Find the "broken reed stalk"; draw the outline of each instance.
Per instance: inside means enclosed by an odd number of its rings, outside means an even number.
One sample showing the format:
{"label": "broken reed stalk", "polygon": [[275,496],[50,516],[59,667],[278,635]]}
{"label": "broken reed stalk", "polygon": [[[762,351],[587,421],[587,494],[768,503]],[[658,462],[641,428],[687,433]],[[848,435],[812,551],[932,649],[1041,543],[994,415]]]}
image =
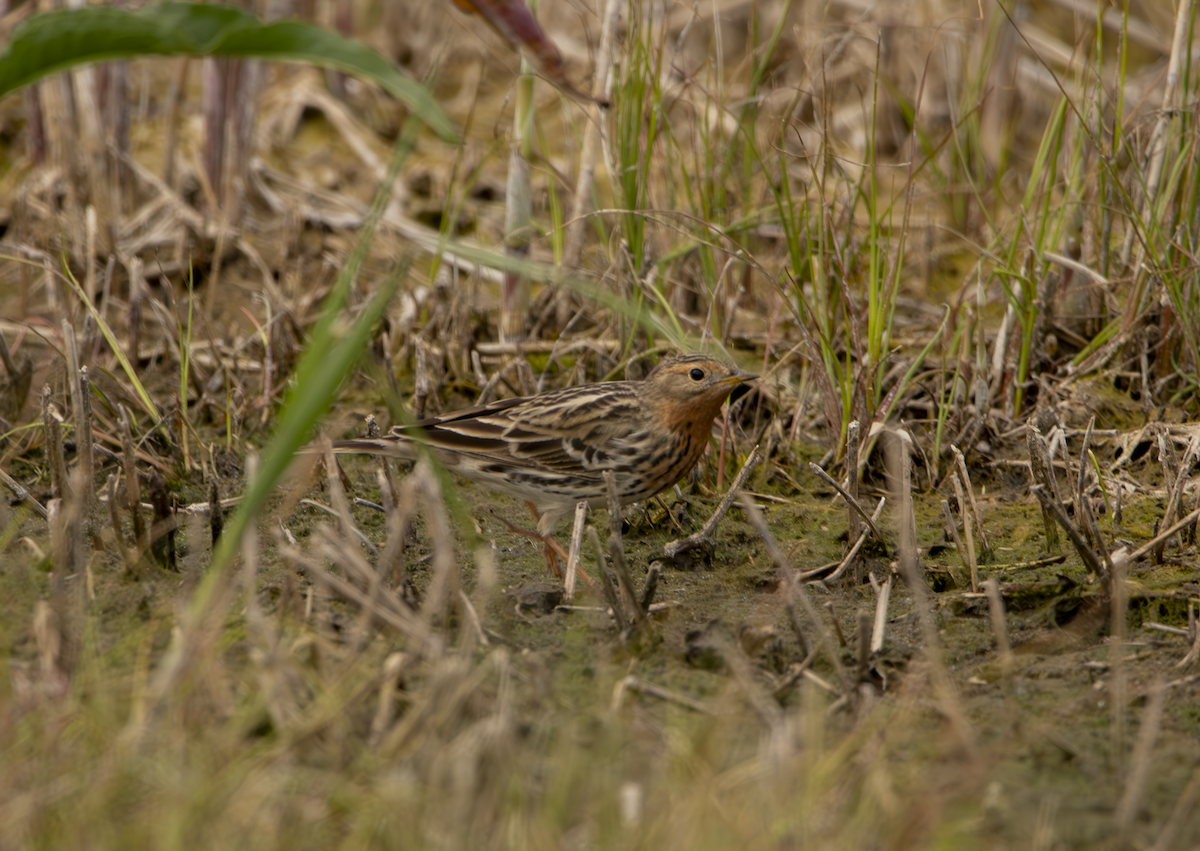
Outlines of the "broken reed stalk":
{"label": "broken reed stalk", "polygon": [[810,469],[828,484],[832,486],[847,503],[864,521],[876,539],[882,542],[883,538],[881,533],[869,514],[859,501],[855,498],[817,464],[809,462]]}
{"label": "broken reed stalk", "polygon": [[129,290],[129,302],[128,325],[129,330],[128,353],[129,362],[135,370],[138,369],[139,359],[140,325],[144,285],[143,281],[142,262],[139,258],[134,257],[129,260],[128,268],[130,277]]}
{"label": "broken reed stalk", "polygon": [[1001,671],[1010,718],[1010,722],[1014,725],[1019,721],[1019,712],[1013,678],[1015,667],[1015,660],[1007,628],[1005,611],[998,581],[994,576],[987,579],[984,584],[989,606],[989,613],[1000,661]]}
{"label": "broken reed stalk", "polygon": [[223,510],[221,505],[218,485],[215,476],[209,479],[209,515],[211,534],[211,544],[215,547],[223,531],[224,519]]}
{"label": "broken reed stalk", "polygon": [[[958,531],[956,522],[948,501],[943,499],[940,503],[945,522],[952,536],[957,551],[964,568],[968,569],[971,579],[973,593],[978,593],[979,589],[978,574],[973,560],[969,558]],[[969,520],[964,517],[964,528],[969,524]]]}
{"label": "broken reed stalk", "polygon": [[[387,472],[389,465],[384,457],[381,461],[381,469],[376,472],[385,511],[387,534],[386,543],[376,563],[376,573],[381,577],[390,576],[398,573],[402,583],[404,571],[403,557],[408,518],[398,506],[403,498],[398,499],[394,497],[388,485]],[[397,589],[401,586],[393,585]]]}
{"label": "broken reed stalk", "polygon": [[[84,259],[85,265],[85,292],[89,303],[93,305],[97,304],[96,281],[96,237],[98,226],[96,209],[94,205],[88,205],[85,211],[85,235],[86,255]],[[90,339],[95,330],[95,320],[89,312],[84,319],[83,332],[84,346],[90,351]]]}
{"label": "broken reed stalk", "polygon": [[79,390],[79,406],[76,419],[76,438],[78,457],[78,467],[82,472],[81,481],[82,489],[79,495],[83,502],[83,509],[86,514],[95,503],[95,479],[92,420],[91,387],[88,368],[84,366],[76,373]]}
{"label": "broken reed stalk", "polygon": [[[951,446],[952,452],[955,458],[958,475],[967,496],[969,509],[974,522],[982,553],[991,552],[991,546],[988,540],[978,505],[974,494],[973,487],[963,454],[957,446]],[[965,524],[966,508],[962,507],[960,501],[960,510],[963,514]]]}
{"label": "broken reed stalk", "polygon": [[1080,511],[1085,530],[1097,549],[1104,562],[1105,571],[1102,575],[1106,577],[1111,574],[1112,566],[1112,557],[1097,524],[1091,508],[1090,501],[1085,498],[1080,502]]}
{"label": "broken reed stalk", "polygon": [[895,429],[890,431],[893,437],[893,469],[889,467],[894,500],[893,505],[896,511],[897,537],[897,551],[902,573],[908,581],[921,580],[916,538],[915,513],[912,495],[912,460],[911,455],[912,439],[905,429]]}
{"label": "broken reed stalk", "polygon": [[[847,492],[856,505],[859,498],[859,464],[861,433],[860,421],[854,420],[847,427],[847,447],[846,458],[847,480]],[[860,533],[861,518],[854,505],[848,503],[848,540],[852,542],[857,540]]]}
{"label": "broken reed stalk", "polygon": [[856,651],[857,655],[856,674],[856,681],[862,683],[867,681],[869,673],[869,663],[871,652],[872,615],[867,611],[859,609],[856,616]]}
{"label": "broken reed stalk", "polygon": [[[1045,440],[1036,426],[1032,422],[1026,424],[1027,434],[1027,444],[1030,457],[1032,486],[1043,486],[1049,489],[1049,496],[1052,501],[1056,501],[1061,511],[1061,499]],[[1060,545],[1053,515],[1045,501],[1042,505],[1042,518],[1047,540],[1048,551],[1057,550]]]}
{"label": "broken reed stalk", "polygon": [[[57,498],[49,501],[47,505],[49,515],[52,549],[51,597],[50,604],[58,619],[62,641],[61,658],[63,672],[70,674],[78,661],[83,637],[85,584],[80,575],[83,571],[83,544],[77,507],[71,499]],[[69,586],[68,579],[75,579],[74,584]]]}
{"label": "broken reed stalk", "polygon": [[177,571],[175,540],[176,520],[170,501],[165,481],[157,471],[152,471],[149,482],[149,495],[152,506],[153,520],[150,532],[150,549],[152,557],[159,567],[172,571]]}
{"label": "broken reed stalk", "polygon": [[1007,629],[1004,607],[997,578],[991,577],[985,581],[984,586],[989,603],[989,612],[1000,658],[1002,670],[1006,676],[1010,674],[1015,661]]}
{"label": "broken reed stalk", "polygon": [[878,589],[871,641],[871,652],[876,653],[881,651],[884,645],[885,633],[893,579],[890,570],[888,575],[881,587]]}
{"label": "broken reed stalk", "polygon": [[52,402],[52,392],[49,385],[44,385],[41,396],[41,405],[45,435],[46,454],[51,477],[51,494],[57,498],[65,498],[68,487],[66,475],[63,441],[61,427],[55,407]]}
{"label": "broken reed stalk", "polygon": [[1090,456],[1090,447],[1095,421],[1095,414],[1090,419],[1086,429],[1080,453],[1080,459],[1075,492],[1076,508],[1077,514],[1086,497],[1086,474],[1088,467],[1087,463]]}
{"label": "broken reed stalk", "polygon": [[661,575],[661,568],[658,561],[650,565],[645,583],[641,600],[641,608],[644,612],[649,613],[657,589],[657,585]]}
{"label": "broken reed stalk", "polygon": [[620,500],[613,470],[605,470],[603,474],[607,492],[610,530],[609,549],[613,565],[628,605],[634,609],[635,620],[644,624],[648,618],[647,614],[638,604],[639,598],[636,592],[624,553],[622,535],[622,527],[623,521]]}
{"label": "broken reed stalk", "polygon": [[1127,589],[1125,579],[1127,560],[1114,558],[1113,569],[1110,577],[1111,613],[1110,640],[1110,666],[1111,736],[1112,760],[1116,776],[1124,775],[1124,746],[1126,735],[1126,675],[1124,661],[1126,639]]}
{"label": "broken reed stalk", "polygon": [[[243,536],[241,544],[242,568],[242,589],[245,596],[245,607],[247,631],[261,649],[266,649],[272,642],[267,634],[269,629],[258,601],[258,578],[259,538],[257,524],[248,524]],[[152,477],[150,485],[152,502],[155,506],[155,515],[159,514],[159,498],[165,499],[165,484],[156,472]],[[248,483],[254,481],[258,474],[258,455],[252,452],[246,456],[245,463],[246,479]],[[153,545],[157,552],[158,544],[156,539]],[[173,555],[173,541],[171,546]]]}
{"label": "broken reed stalk", "polygon": [[124,405],[119,405],[124,465],[126,504],[131,516],[131,527],[135,549],[140,552],[146,549],[146,531],[140,508],[140,485],[138,478],[129,412]]}
{"label": "broken reed stalk", "polygon": [[618,628],[618,633],[624,635],[626,628],[626,622],[622,606],[617,594],[598,534],[594,526],[588,526],[586,532],[589,543],[596,558],[598,567],[601,577],[601,586]]}
{"label": "broken reed stalk", "polygon": [[[67,376],[78,376],[79,370],[78,354],[74,330],[68,319],[64,317],[60,323],[64,344]],[[71,404],[71,414],[73,422],[78,423],[80,411],[79,388],[77,382],[68,381],[68,394]]]}
{"label": "broken reed stalk", "polygon": [[575,508],[574,520],[568,553],[568,557],[564,580],[563,601],[568,602],[573,599],[575,592],[580,556],[588,506],[587,501],[579,501]]}
{"label": "broken reed stalk", "polygon": [[117,478],[115,474],[109,474],[107,481],[107,496],[110,519],[116,547],[124,565],[126,575],[138,578],[140,573],[138,561],[136,554],[131,552],[127,546],[121,528],[117,490]]}
{"label": "broken reed stalk", "polygon": [[973,593],[979,593],[979,583],[975,545],[970,514],[967,503],[965,502],[963,486],[957,477],[952,477],[960,514],[963,522],[963,530],[966,541],[966,554],[971,577]]}
{"label": "broken reed stalk", "polygon": [[948,720],[964,754],[973,759],[975,752],[974,737],[943,659],[936,618],[920,568],[917,556],[915,521],[911,490],[911,437],[902,429],[889,429],[892,439],[887,442],[887,472],[897,511],[898,543],[898,559],[902,573],[909,587],[921,630],[925,654],[930,666],[933,685],[942,712]]}
{"label": "broken reed stalk", "polygon": [[1041,503],[1045,517],[1061,526],[1067,534],[1088,571],[1097,575],[1105,575],[1106,571],[1099,558],[1086,541],[1081,533],[1068,518],[1060,502],[1053,498],[1044,485],[1036,484],[1031,487],[1031,492]]}
{"label": "broken reed stalk", "polygon": [[[1169,496],[1160,526],[1171,526],[1178,517],[1184,489],[1187,482],[1187,475],[1200,447],[1200,435],[1193,435],[1189,443],[1183,460],[1175,470],[1174,482],[1168,492]],[[1161,540],[1154,550],[1154,560],[1156,564],[1162,564],[1168,539]]]}
{"label": "broken reed stalk", "polygon": [[832,601],[828,601],[823,604],[823,608],[827,611],[840,648],[847,648],[847,642],[840,624],[837,619],[834,605]]}

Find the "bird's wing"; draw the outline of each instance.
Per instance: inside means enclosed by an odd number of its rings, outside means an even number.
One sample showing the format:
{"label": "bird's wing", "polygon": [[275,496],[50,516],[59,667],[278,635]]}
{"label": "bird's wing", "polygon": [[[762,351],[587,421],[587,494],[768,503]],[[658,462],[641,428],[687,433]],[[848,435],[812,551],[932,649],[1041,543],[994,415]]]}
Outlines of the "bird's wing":
{"label": "bird's wing", "polygon": [[480,460],[573,474],[594,473],[618,463],[640,440],[637,396],[630,382],[614,382],[598,385],[587,385],[533,397],[506,400],[392,429],[393,437],[418,441],[435,449],[473,456]]}

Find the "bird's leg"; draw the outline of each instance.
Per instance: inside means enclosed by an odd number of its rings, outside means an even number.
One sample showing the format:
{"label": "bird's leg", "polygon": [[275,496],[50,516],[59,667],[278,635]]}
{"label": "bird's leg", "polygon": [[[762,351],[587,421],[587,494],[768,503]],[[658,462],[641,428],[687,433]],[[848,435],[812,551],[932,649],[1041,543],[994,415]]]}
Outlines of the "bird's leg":
{"label": "bird's leg", "polygon": [[[503,517],[496,515],[507,527],[510,532],[541,542],[544,546],[544,553],[549,568],[556,577],[563,577],[563,572],[559,565],[559,557],[565,563],[568,559],[568,554],[552,535],[544,535],[534,530],[524,529],[513,524]],[[526,501],[527,506],[536,520],[540,520],[541,516],[532,502]]]}
{"label": "bird's leg", "polygon": [[[569,560],[569,556],[552,534],[544,536],[538,533],[534,533],[535,537],[543,541],[544,545],[544,553],[549,566],[555,576],[560,577],[564,575],[562,570],[559,566],[559,557],[565,563]],[[541,515],[534,504],[530,501],[525,501],[525,504],[535,519],[535,524],[540,523]]]}

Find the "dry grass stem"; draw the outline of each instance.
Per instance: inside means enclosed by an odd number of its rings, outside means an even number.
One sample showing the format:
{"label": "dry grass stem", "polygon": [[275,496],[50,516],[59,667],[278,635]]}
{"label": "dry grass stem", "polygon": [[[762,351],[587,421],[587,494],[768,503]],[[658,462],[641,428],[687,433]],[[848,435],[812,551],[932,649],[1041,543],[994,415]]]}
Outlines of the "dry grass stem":
{"label": "dry grass stem", "polygon": [[[1130,768],[1126,778],[1125,789],[1116,809],[1116,824],[1118,839],[1121,844],[1127,843],[1134,819],[1144,797],[1146,784],[1149,778],[1153,753],[1161,728],[1163,712],[1165,705],[1166,689],[1162,680],[1156,680],[1151,687],[1140,721],[1138,736],[1130,761]],[[1118,654],[1124,651],[1120,648],[1115,648]]]}
{"label": "dry grass stem", "polygon": [[895,503],[900,508],[897,512],[897,524],[899,531],[898,561],[903,575],[911,593],[921,630],[924,654],[929,665],[935,693],[942,712],[949,722],[958,744],[965,756],[973,759],[975,752],[974,737],[949,672],[945,667],[935,614],[917,558],[911,488],[911,439],[904,431],[893,431],[887,446],[888,475]]}
{"label": "dry grass stem", "polygon": [[57,409],[52,400],[52,393],[49,385],[44,385],[41,397],[41,405],[47,455],[50,472],[52,497],[65,498],[68,490],[61,425]]}
{"label": "dry grass stem", "polygon": [[1176,841],[1190,820],[1194,819],[1197,807],[1200,803],[1200,766],[1193,771],[1189,781],[1179,796],[1169,817],[1159,833],[1151,851],[1168,851],[1175,846]]}
{"label": "dry grass stem", "polygon": [[92,394],[88,368],[84,366],[74,373],[79,390],[79,406],[76,418],[76,440],[78,456],[78,465],[83,474],[80,478],[82,487],[80,497],[83,501],[83,508],[85,515],[95,503],[95,468],[93,447]]}
{"label": "dry grass stem", "polygon": [[968,506],[977,531],[980,545],[984,553],[990,552],[992,548],[988,540],[981,513],[976,500],[973,487],[963,454],[957,446],[951,446],[952,452],[954,456],[959,477],[968,498]]}
{"label": "dry grass stem", "polygon": [[673,703],[704,715],[714,715],[714,710],[705,704],[688,696],[654,684],[639,678],[634,675],[630,675],[621,679],[614,688],[610,707],[610,711],[615,712],[619,711],[623,703],[624,694],[629,691],[634,691],[654,697],[667,702]]}
{"label": "dry grass stem", "polygon": [[875,614],[873,625],[870,649],[872,653],[880,652],[884,647],[886,625],[888,620],[888,613],[893,582],[893,576],[889,574],[878,590],[877,594]]}
{"label": "dry grass stem", "polygon": [[623,522],[620,501],[615,476],[612,470],[605,470],[603,474],[607,490],[610,532],[609,541],[609,550],[612,563],[623,593],[624,600],[633,611],[633,619],[639,623],[645,623],[648,615],[638,603],[639,598],[635,589],[625,556],[622,535]]}
{"label": "dry grass stem", "polygon": [[121,438],[123,450],[123,470],[125,478],[125,498],[131,521],[131,530],[135,549],[142,553],[147,548],[146,531],[141,513],[140,486],[137,469],[137,457],[134,447],[129,411],[123,405],[119,407],[121,422]]}
{"label": "dry grass stem", "polygon": [[[841,695],[853,695],[852,685],[841,661],[837,643],[803,585],[796,581],[794,570],[767,526],[760,510],[747,495],[742,494],[741,503],[749,521],[766,547],[781,577],[781,587],[785,592],[785,603],[790,603],[791,596],[798,600],[811,622],[819,628],[822,641],[842,689]],[[807,645],[800,637],[798,628],[794,627],[800,640],[800,651],[802,656],[808,653]]]}
{"label": "dry grass stem", "polygon": [[601,578],[601,587],[613,617],[616,622],[619,634],[624,636],[627,628],[624,606],[618,594],[611,575],[598,534],[593,526],[588,526],[586,532],[589,543],[596,559]]}
{"label": "dry grass stem", "polygon": [[1114,768],[1118,777],[1125,772],[1126,713],[1127,701],[1127,675],[1125,663],[1127,636],[1128,589],[1126,581],[1126,560],[1115,558],[1110,579],[1110,601],[1111,618],[1109,648],[1110,672],[1110,734]]}
{"label": "dry grass stem", "polygon": [[964,499],[964,489],[958,478],[954,477],[953,482],[960,515],[963,521],[963,531],[966,541],[966,555],[971,578],[973,592],[978,593],[979,589],[979,581],[974,538],[971,527],[971,517],[968,504]]}
{"label": "dry grass stem", "polygon": [[[584,133],[579,162],[579,173],[575,186],[572,209],[567,225],[567,236],[562,265],[568,269],[576,268],[579,264],[585,230],[587,223],[585,219],[592,195],[597,148],[605,124],[603,110],[597,104],[589,107],[590,114]],[[601,18],[599,45],[596,54],[596,72],[593,80],[592,97],[609,103],[612,98],[614,75],[612,47],[621,5],[619,0],[606,0]]]}
{"label": "dry grass stem", "polygon": [[861,521],[859,513],[855,506],[859,500],[861,427],[859,421],[855,420],[847,425],[847,447],[846,458],[848,503],[848,540],[857,542]]}

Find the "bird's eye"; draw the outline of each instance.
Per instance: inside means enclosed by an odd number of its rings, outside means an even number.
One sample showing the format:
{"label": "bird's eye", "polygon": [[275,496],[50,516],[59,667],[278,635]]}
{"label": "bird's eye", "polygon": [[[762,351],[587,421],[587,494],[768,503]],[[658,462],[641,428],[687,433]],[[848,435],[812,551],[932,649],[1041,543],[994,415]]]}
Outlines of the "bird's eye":
{"label": "bird's eye", "polygon": [[691,369],[689,374],[692,379],[696,381],[700,381],[704,379],[705,375],[704,370],[697,368]]}

